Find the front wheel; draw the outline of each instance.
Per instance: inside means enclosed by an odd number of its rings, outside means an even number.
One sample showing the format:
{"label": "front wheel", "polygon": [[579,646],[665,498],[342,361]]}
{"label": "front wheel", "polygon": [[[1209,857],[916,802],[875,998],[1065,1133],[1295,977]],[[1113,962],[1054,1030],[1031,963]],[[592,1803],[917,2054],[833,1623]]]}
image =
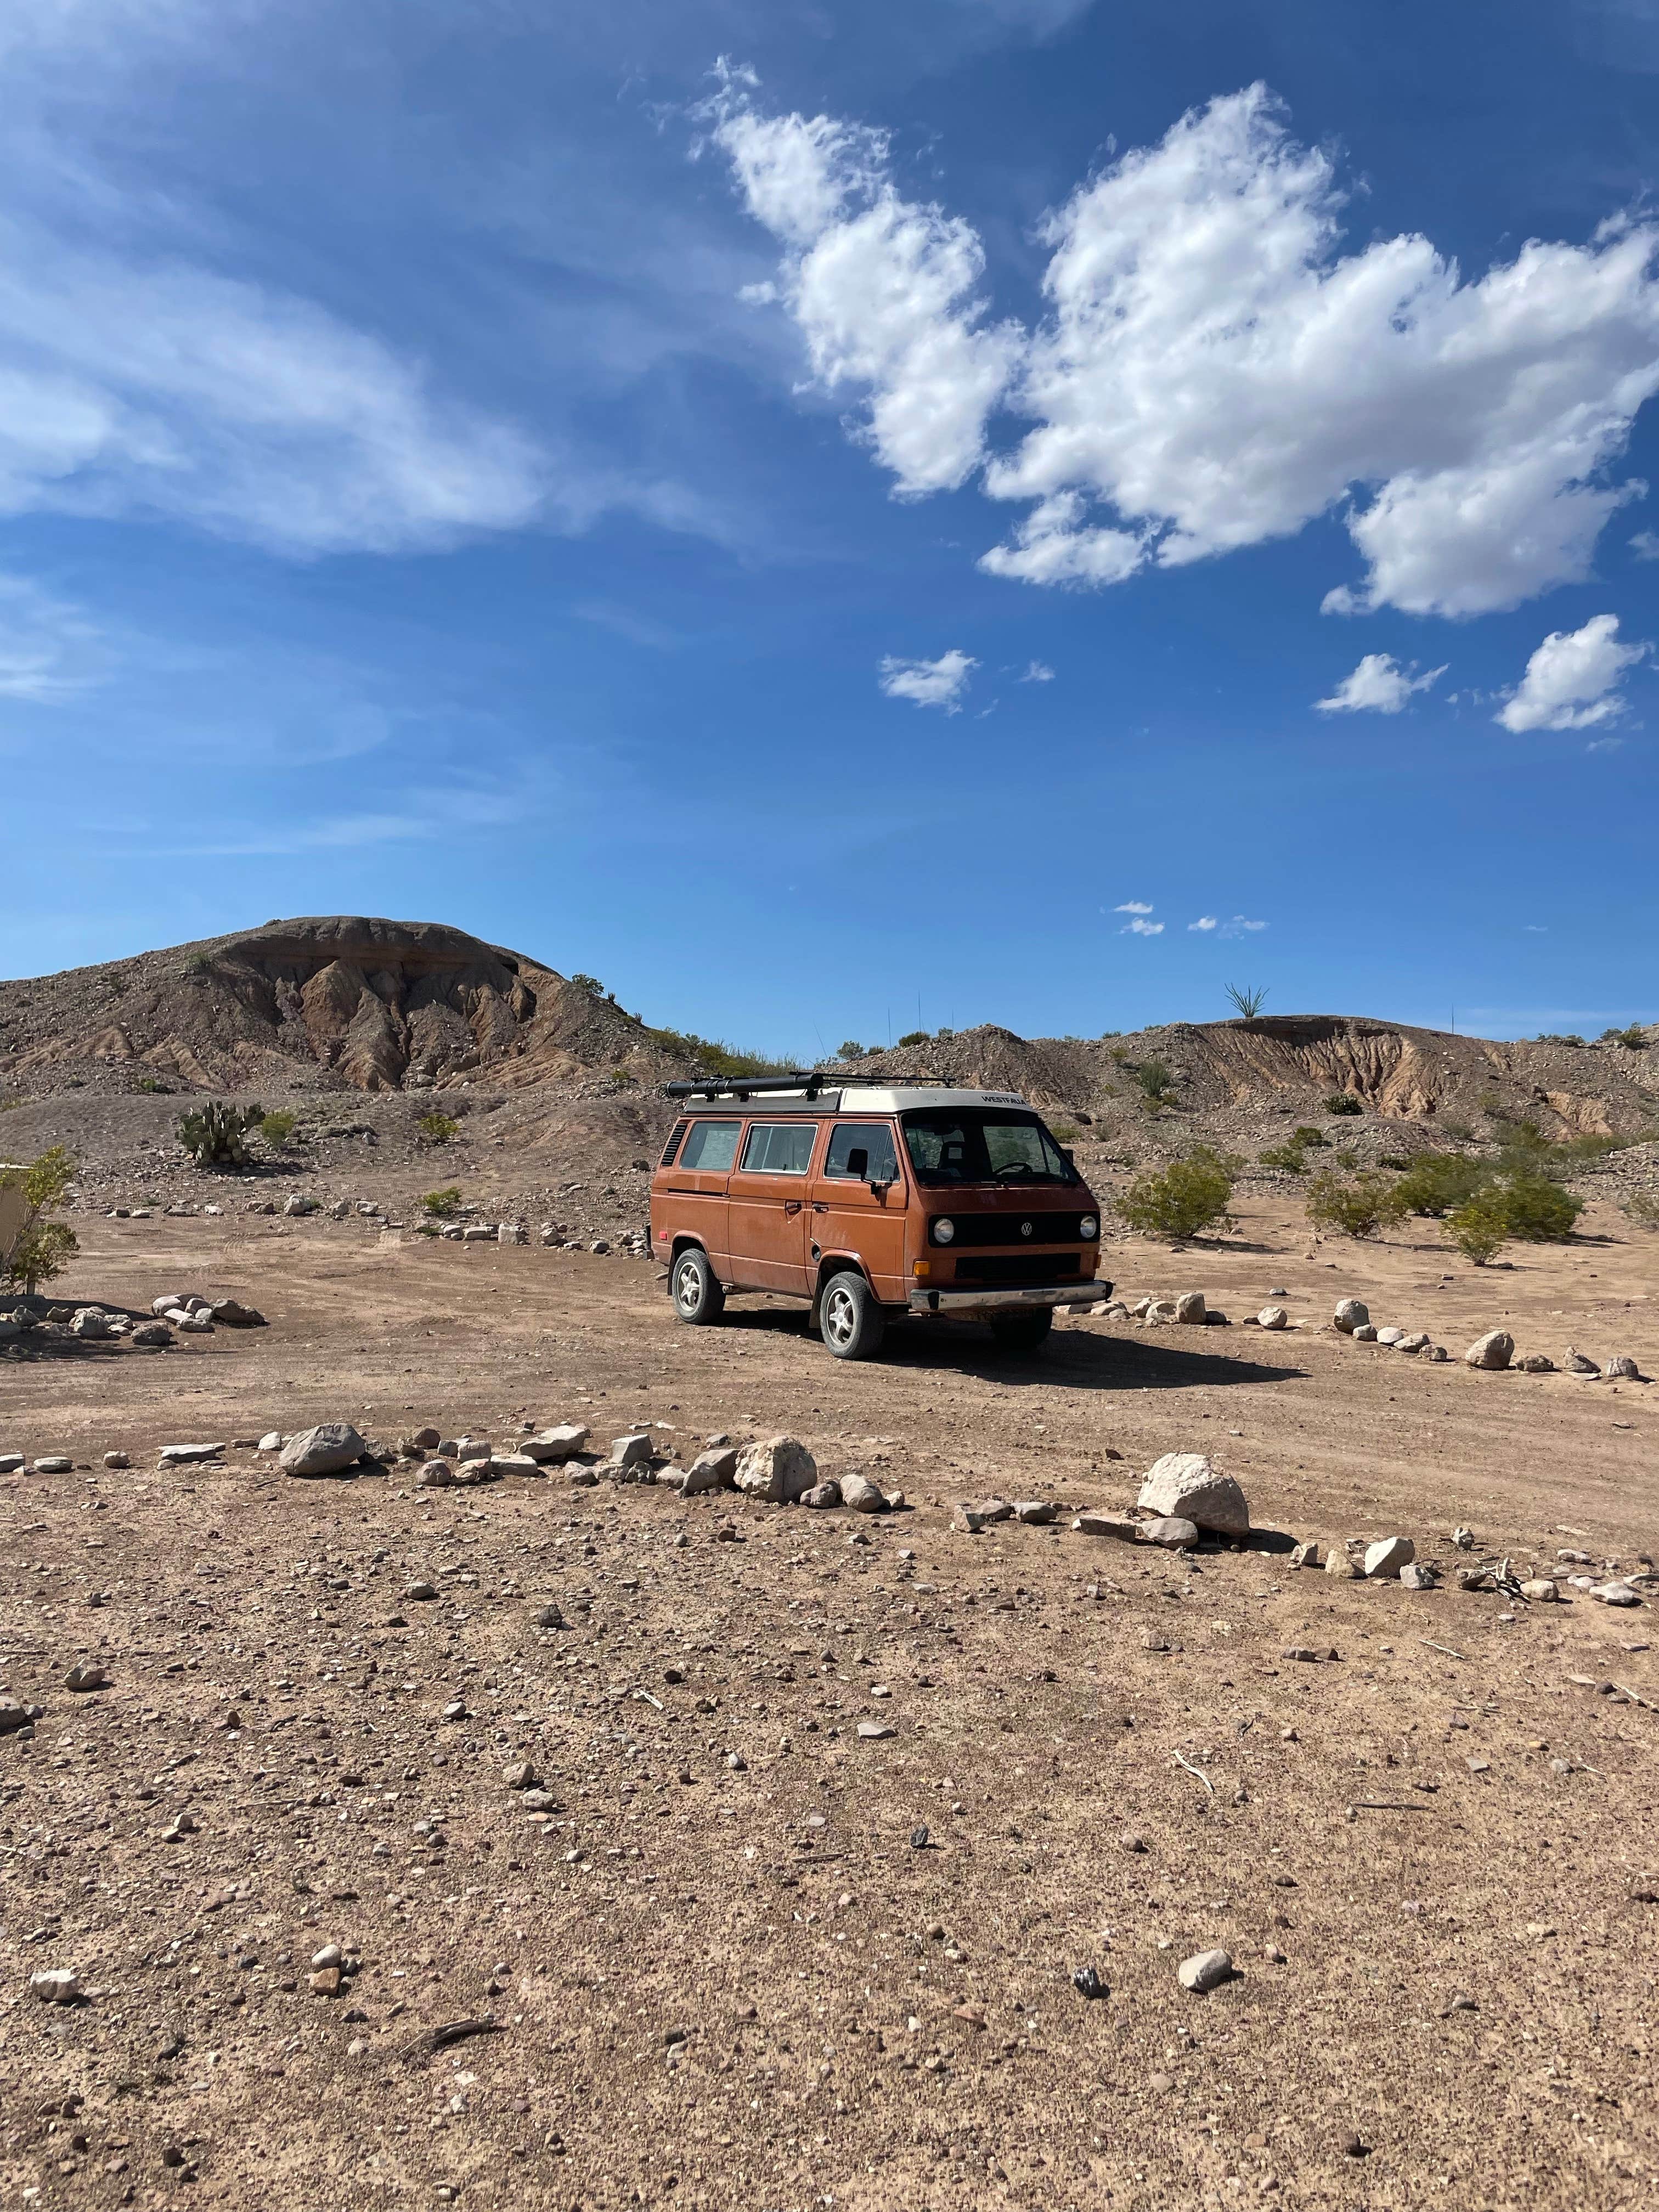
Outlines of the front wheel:
{"label": "front wheel", "polygon": [[705,1253],[699,1248],[689,1247],[674,1261],[672,1279],[672,1297],[678,1318],[689,1325],[707,1325],[717,1322],[724,1313],[725,1291],[714,1273]]}
{"label": "front wheel", "polygon": [[885,1318],[866,1281],[856,1273],[847,1270],[834,1276],[821,1294],[819,1311],[820,1328],[824,1343],[834,1356],[842,1359],[865,1359],[873,1357],[879,1348],[884,1334]]}
{"label": "front wheel", "polygon": [[1039,1349],[1051,1333],[1054,1310],[1044,1308],[999,1316],[990,1322],[999,1349],[1015,1353],[1030,1353]]}

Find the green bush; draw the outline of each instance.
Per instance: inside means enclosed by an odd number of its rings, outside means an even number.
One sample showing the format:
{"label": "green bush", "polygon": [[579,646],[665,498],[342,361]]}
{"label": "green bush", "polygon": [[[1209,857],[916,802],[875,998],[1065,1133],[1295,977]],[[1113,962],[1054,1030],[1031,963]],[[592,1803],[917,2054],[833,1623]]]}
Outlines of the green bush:
{"label": "green bush", "polygon": [[1176,1097],[1176,1082],[1173,1075],[1166,1065],[1157,1060],[1151,1060],[1137,1065],[1133,1071],[1139,1087],[1148,1102],[1156,1107],[1171,1101]]}
{"label": "green bush", "polygon": [[900,1048],[908,1048],[920,1046],[932,1042],[930,1034],[921,1029],[902,1034],[896,1042]]}
{"label": "green bush", "polygon": [[605,994],[605,988],[599,978],[579,971],[569,979],[573,986],[597,998],[602,998]]}
{"label": "green bush", "polygon": [[1471,1199],[1488,1172],[1478,1162],[1456,1153],[1425,1152],[1408,1166],[1395,1189],[1407,1212],[1420,1216],[1441,1218]]}
{"label": "green bush", "polygon": [[1442,1230],[1460,1252],[1477,1266],[1483,1266],[1491,1261],[1506,1241],[1507,1231],[1503,1208],[1496,1200],[1493,1188],[1489,1186],[1476,1192],[1445,1216]]}
{"label": "green bush", "polygon": [[1659,1228],[1659,1193],[1639,1192],[1633,1194],[1624,1202],[1622,1209],[1628,1218],[1647,1227]]}
{"label": "green bush", "polygon": [[284,1148],[292,1138],[298,1123],[298,1116],[287,1109],[276,1109],[264,1114],[258,1124],[259,1133],[264,1141],[277,1150]]}
{"label": "green bush", "polygon": [[427,1216],[435,1219],[448,1219],[459,1211],[462,1195],[459,1187],[452,1186],[428,1192],[422,1196],[420,1202]]}
{"label": "green bush", "polygon": [[1542,1172],[1516,1171],[1492,1184],[1483,1192],[1500,1212],[1509,1237],[1520,1241],[1534,1243],[1567,1241],[1585,1202],[1567,1192]]}
{"label": "green bush", "polygon": [[637,1079],[626,1067],[619,1065],[611,1067],[608,1073],[608,1079],[614,1085],[620,1088],[633,1085]]}
{"label": "green bush", "polygon": [[246,1139],[248,1133],[264,1121],[264,1109],[257,1105],[241,1109],[228,1103],[211,1102],[183,1115],[176,1128],[181,1145],[198,1167],[240,1169],[252,1164]]}
{"label": "green bush", "polygon": [[1305,1151],[1300,1143],[1293,1139],[1279,1145],[1264,1148],[1258,1156],[1259,1163],[1263,1165],[1299,1175],[1306,1172],[1308,1164]]}
{"label": "green bush", "polygon": [[1616,1044],[1632,1050],[1644,1049],[1649,1042],[1641,1024],[1633,1023],[1622,1029],[1610,1028],[1603,1032],[1598,1042]]}
{"label": "green bush", "polygon": [[1316,1176],[1309,1188],[1306,1206],[1309,1219],[1317,1227],[1356,1238],[1372,1237],[1404,1218],[1407,1208],[1394,1183],[1375,1170],[1362,1170],[1347,1178],[1327,1170]]}
{"label": "green bush", "polygon": [[1143,1235],[1181,1242],[1210,1228],[1229,1229],[1233,1225],[1228,1211],[1240,1160],[1201,1145],[1160,1172],[1150,1171],[1137,1177],[1117,1201],[1117,1210],[1128,1229]]}
{"label": "green bush", "polygon": [[1328,1096],[1325,1103],[1327,1111],[1333,1115],[1360,1115],[1364,1110],[1363,1102],[1357,1097],[1350,1093],[1340,1092]]}
{"label": "green bush", "polygon": [[843,1060],[852,1060],[865,1057],[866,1047],[857,1041],[847,1040],[839,1046],[837,1056]]}
{"label": "green bush", "polygon": [[1319,1128],[1310,1125],[1298,1125],[1292,1132],[1292,1141],[1301,1146],[1310,1149],[1322,1148],[1327,1142],[1323,1132]]}
{"label": "green bush", "polygon": [[447,1144],[459,1133],[461,1124],[459,1121],[440,1111],[433,1110],[421,1116],[416,1123],[416,1131],[423,1141],[434,1146]]}
{"label": "green bush", "polygon": [[57,1276],[78,1250],[77,1240],[67,1224],[47,1218],[65,1197],[76,1173],[75,1161],[64,1147],[52,1147],[29,1164],[0,1171],[0,1188],[21,1193],[22,1203],[18,1224],[9,1242],[0,1248],[0,1281],[18,1285],[32,1295],[38,1285]]}

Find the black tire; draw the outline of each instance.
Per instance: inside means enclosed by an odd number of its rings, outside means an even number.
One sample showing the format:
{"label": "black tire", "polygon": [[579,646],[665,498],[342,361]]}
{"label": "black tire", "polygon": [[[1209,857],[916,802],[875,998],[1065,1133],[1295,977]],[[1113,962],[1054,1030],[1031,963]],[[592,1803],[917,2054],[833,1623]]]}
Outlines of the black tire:
{"label": "black tire", "polygon": [[864,1277],[851,1270],[844,1270],[832,1276],[822,1289],[819,1302],[819,1326],[823,1342],[835,1358],[854,1360],[871,1358],[878,1352],[884,1334],[885,1316]]}
{"label": "black tire", "polygon": [[1043,1308],[997,1316],[990,1322],[998,1348],[1012,1353],[1033,1353],[1041,1348],[1049,1335],[1053,1322],[1053,1309]]}
{"label": "black tire", "polygon": [[671,1297],[679,1320],[690,1326],[712,1325],[722,1319],[726,1291],[713,1272],[705,1253],[698,1247],[686,1247],[673,1261],[671,1271]]}

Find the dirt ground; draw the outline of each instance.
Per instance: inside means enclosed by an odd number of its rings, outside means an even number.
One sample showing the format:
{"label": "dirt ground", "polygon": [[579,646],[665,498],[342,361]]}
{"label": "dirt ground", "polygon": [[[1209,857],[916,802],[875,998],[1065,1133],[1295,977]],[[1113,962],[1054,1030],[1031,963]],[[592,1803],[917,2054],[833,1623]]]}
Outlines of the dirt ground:
{"label": "dirt ground", "polygon": [[[985,1333],[894,1332],[878,1364],[835,1364],[790,1307],[735,1304],[722,1329],[678,1328],[651,1267],[568,1253],[402,1240],[357,1222],[93,1220],[64,1295],[147,1308],[163,1290],[243,1296],[270,1320],[152,1354],[96,1344],[0,1362],[0,1451],[73,1455],[73,1473],[0,1476],[0,1688],[46,1709],[32,1738],[0,1738],[0,2191],[5,2204],[600,2207],[1095,2208],[1651,2205],[1659,2165],[1655,2088],[1659,1686],[1652,1613],[1462,1594],[1450,1585],[1455,1525],[1524,1570],[1571,1547],[1633,1571],[1659,1535],[1659,1388],[1431,1366],[1328,1330],[1339,1296],[1461,1350],[1499,1322],[1528,1351],[1626,1353],[1659,1373],[1658,1238],[1595,1207],[1577,1242],[1477,1273],[1438,1242],[1316,1246],[1286,1209],[1249,1200],[1224,1247],[1110,1246],[1105,1268],[1128,1294],[1199,1288],[1238,1320],[1283,1286],[1294,1333],[1071,1322],[1030,1363],[995,1355]],[[392,1475],[301,1484],[238,1442],[330,1417],[389,1443],[421,1423],[510,1444],[526,1423],[588,1421],[598,1445],[647,1421],[684,1458],[708,1435],[798,1434],[831,1474],[865,1470],[909,1509],[876,1520],[550,1477],[433,1492]],[[1128,1503],[1153,1458],[1200,1449],[1243,1483],[1262,1535],[1254,1548],[1174,1558],[1073,1532],[1072,1509]],[[1434,1594],[1292,1570],[1286,1540],[1402,1533],[1449,1574]],[[1059,1525],[954,1531],[952,1504],[992,1493],[1060,1500]],[[1206,1998],[1176,1985],[1182,1958],[1223,1947],[1237,1973]],[[156,1472],[161,1443],[220,1440],[223,1465]],[[73,2008],[36,2002],[28,1976],[66,1966],[88,1994]],[[332,1942],[358,1963],[333,1996],[311,1989],[312,1955]],[[545,1795],[530,1812],[501,1775],[528,1759]],[[95,1658],[112,1686],[77,1697],[64,1672]],[[434,2027],[494,2021],[434,2051]]]}

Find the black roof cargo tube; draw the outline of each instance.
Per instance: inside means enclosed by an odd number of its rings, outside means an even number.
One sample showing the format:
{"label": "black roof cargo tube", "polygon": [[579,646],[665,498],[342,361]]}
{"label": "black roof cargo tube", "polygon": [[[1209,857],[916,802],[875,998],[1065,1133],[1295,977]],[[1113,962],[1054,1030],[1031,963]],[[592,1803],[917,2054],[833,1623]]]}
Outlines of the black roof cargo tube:
{"label": "black roof cargo tube", "polygon": [[664,1086],[664,1095],[672,1098],[736,1099],[740,1101],[758,1094],[804,1093],[807,1099],[815,1101],[829,1077],[822,1071],[799,1071],[781,1076],[707,1079],[671,1082]]}

